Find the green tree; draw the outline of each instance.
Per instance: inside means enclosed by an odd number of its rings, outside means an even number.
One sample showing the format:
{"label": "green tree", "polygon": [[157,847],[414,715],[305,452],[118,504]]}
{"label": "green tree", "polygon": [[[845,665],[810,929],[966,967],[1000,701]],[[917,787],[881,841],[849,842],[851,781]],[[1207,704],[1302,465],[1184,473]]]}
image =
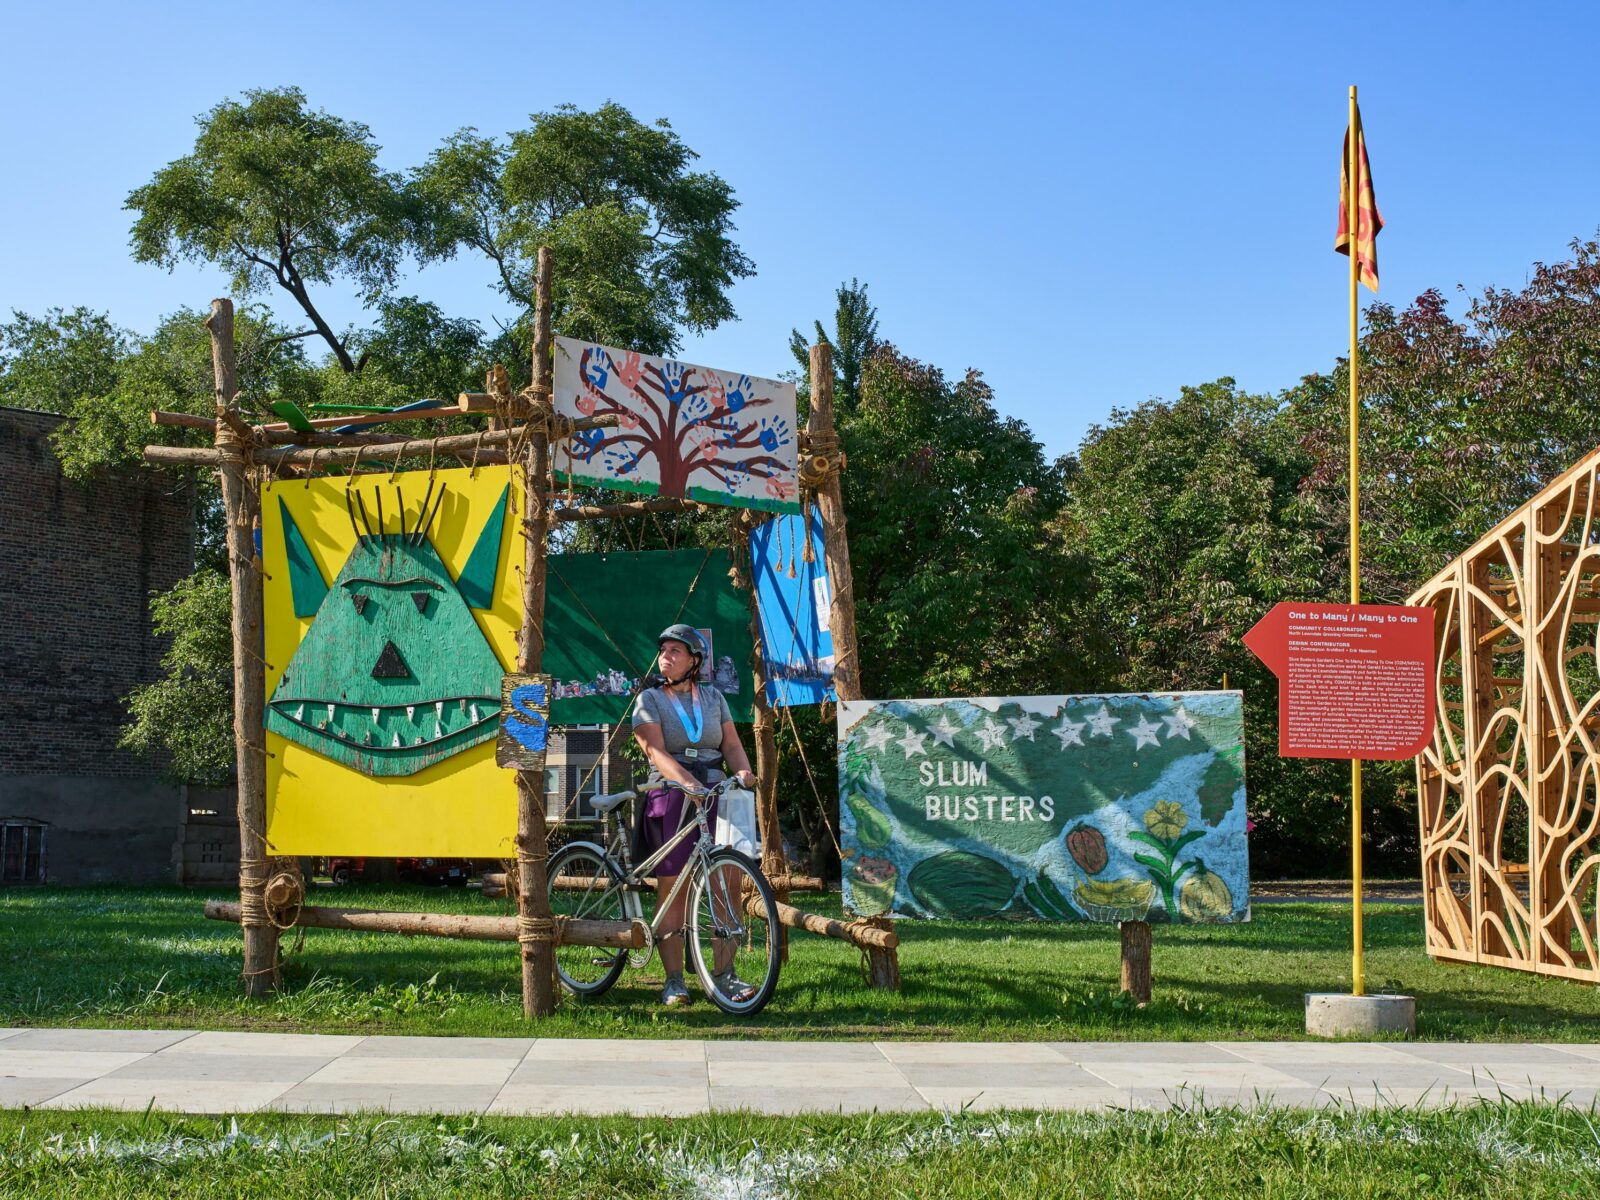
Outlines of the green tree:
{"label": "green tree", "polygon": [[162,659],[163,678],[135,689],[128,698],[131,719],[118,744],[150,755],[163,750],[170,752],[172,773],[189,783],[214,785],[230,782],[233,774],[231,592],[227,577],[215,569],[202,569],[164,593],[155,594],[150,605],[155,634],[172,639]]}
{"label": "green tree", "polygon": [[[853,278],[849,284],[841,284],[837,290],[833,335],[829,335],[819,320],[814,322],[817,342],[832,347],[836,380],[836,404],[843,413],[853,411],[859,400],[861,376],[866,363],[877,344],[878,321],[876,308],[867,297],[868,286]],[[809,341],[795,328],[790,335],[790,349],[803,374],[809,370]]]}
{"label": "green tree", "polygon": [[116,326],[107,315],[80,306],[71,310],[52,309],[39,318],[14,310],[11,321],[0,326],[0,405],[66,414],[80,396],[105,394],[114,388],[121,360],[128,354],[134,339],[131,333]]}
{"label": "green tree", "polygon": [[393,285],[404,254],[424,232],[417,227],[421,213],[402,177],[377,166],[378,148],[367,126],[309,109],[304,95],[297,87],[246,91],[244,102],[227,99],[197,119],[200,130],[192,153],[168,164],[128,196],[126,207],[136,213],[131,242],[135,259],[170,268],[185,260],[210,262],[229,272],[235,291],[248,295],[274,284],[289,294],[313,328],[290,336],[319,336],[346,373],[360,369],[346,338],[337,335],[312,299],[311,286],[344,278],[355,284],[368,304],[378,301]]}
{"label": "green tree", "polygon": [[449,138],[415,174],[414,185],[429,214],[422,254],[424,260],[450,257],[465,247],[481,252],[496,268],[498,290],[524,311],[532,308],[536,249],[547,244],[554,252],[557,272],[552,299],[555,325],[561,333],[666,354],[678,348],[681,328],[702,332],[734,317],[729,290],[736,280],[753,274],[753,265],[733,240],[734,190],[715,173],[692,170],[696,156],[663,120],[646,125],[621,106],[610,102],[589,113],[568,104],[531,117],[531,125],[501,142],[466,128]]}

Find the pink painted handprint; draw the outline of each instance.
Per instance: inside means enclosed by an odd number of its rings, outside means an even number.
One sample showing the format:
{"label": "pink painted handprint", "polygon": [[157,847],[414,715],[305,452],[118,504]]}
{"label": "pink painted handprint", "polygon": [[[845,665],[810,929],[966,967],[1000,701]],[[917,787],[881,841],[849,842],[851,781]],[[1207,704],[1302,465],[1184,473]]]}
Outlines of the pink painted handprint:
{"label": "pink painted handprint", "polygon": [[713,410],[720,410],[726,406],[727,398],[725,386],[720,375],[713,371],[704,370],[704,395]]}
{"label": "pink painted handprint", "polygon": [[797,486],[776,476],[768,476],[766,483],[766,490],[768,495],[780,500],[789,500],[794,494]]}
{"label": "pink painted handprint", "polygon": [[618,381],[628,390],[634,389],[640,380],[642,372],[641,357],[638,352],[629,351],[624,354],[621,362],[612,361]]}
{"label": "pink painted handprint", "polygon": [[596,404],[592,395],[585,392],[579,394],[576,399],[576,406],[581,415],[588,417],[593,414]]}

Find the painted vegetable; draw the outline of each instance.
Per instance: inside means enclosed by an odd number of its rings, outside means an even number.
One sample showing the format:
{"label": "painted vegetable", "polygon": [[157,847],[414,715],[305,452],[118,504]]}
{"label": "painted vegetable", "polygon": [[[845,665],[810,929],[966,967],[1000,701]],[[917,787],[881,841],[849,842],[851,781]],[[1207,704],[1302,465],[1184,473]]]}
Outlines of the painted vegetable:
{"label": "painted vegetable", "polygon": [[1227,920],[1233,914],[1233,898],[1225,882],[1216,874],[1208,870],[1202,865],[1184,886],[1179,901],[1180,913],[1185,920],[1197,922]]}
{"label": "painted vegetable", "polygon": [[893,906],[898,872],[894,864],[885,858],[862,857],[855,860],[850,875],[850,897],[854,911],[859,915],[874,915],[892,910]]}
{"label": "painted vegetable", "polygon": [[1107,866],[1108,857],[1104,836],[1092,826],[1080,824],[1067,833],[1066,845],[1074,860],[1089,875],[1097,874]]}
{"label": "painted vegetable", "polygon": [[1113,880],[1085,880],[1079,883],[1073,894],[1080,909],[1093,920],[1110,923],[1133,920],[1144,920],[1156,895],[1156,887],[1151,881],[1132,878]]}
{"label": "painted vegetable", "polygon": [[1048,920],[1073,920],[1077,918],[1077,913],[1046,873],[1041,872],[1036,880],[1025,882],[1023,886],[1023,897],[1037,915]]}
{"label": "painted vegetable", "polygon": [[846,803],[854,819],[856,840],[861,847],[871,850],[881,849],[888,844],[892,835],[892,828],[886,815],[873,805],[866,796],[857,791],[846,795]]}
{"label": "painted vegetable", "polygon": [[964,851],[948,851],[919,862],[910,872],[908,882],[912,896],[922,908],[934,917],[979,918],[995,915],[1009,904],[1016,889],[1016,880],[1005,865],[987,856]]}

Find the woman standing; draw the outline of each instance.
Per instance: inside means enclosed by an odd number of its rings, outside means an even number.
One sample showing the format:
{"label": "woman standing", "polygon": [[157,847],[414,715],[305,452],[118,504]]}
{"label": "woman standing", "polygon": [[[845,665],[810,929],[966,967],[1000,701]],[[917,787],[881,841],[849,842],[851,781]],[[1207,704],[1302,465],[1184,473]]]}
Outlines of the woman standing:
{"label": "woman standing", "polygon": [[[650,775],[645,784],[641,831],[644,855],[656,853],[691,819],[685,790],[716,784],[730,768],[742,786],[751,787],[755,781],[724,696],[717,688],[697,682],[707,651],[699,632],[686,624],[672,624],[658,636],[658,666],[664,682],[639,694],[632,719],[633,734],[649,762]],[[685,896],[680,894],[664,914],[659,950],[667,976],[661,1002],[673,1006],[687,1003],[690,998],[683,979]],[[731,966],[734,948],[719,941],[715,947],[715,982],[724,996],[742,1002],[755,994],[756,988],[737,978]],[[687,863],[694,839],[685,837],[655,868],[659,898],[664,898]],[[717,813],[714,799],[706,818],[714,824]]]}

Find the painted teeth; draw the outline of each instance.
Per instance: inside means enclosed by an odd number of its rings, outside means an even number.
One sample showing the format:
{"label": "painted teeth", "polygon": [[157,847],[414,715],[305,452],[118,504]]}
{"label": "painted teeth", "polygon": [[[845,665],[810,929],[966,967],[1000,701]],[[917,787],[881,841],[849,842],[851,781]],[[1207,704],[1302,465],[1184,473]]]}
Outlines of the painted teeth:
{"label": "painted teeth", "polygon": [[424,742],[423,737],[417,736],[414,741],[414,745],[421,746]]}
{"label": "painted teeth", "polygon": [[408,705],[406,709],[408,721],[414,721],[415,717],[416,706],[412,705]]}
{"label": "painted teeth", "polygon": [[331,721],[336,717],[336,705],[332,703],[328,703],[326,706],[328,720]]}
{"label": "painted teeth", "polygon": [[377,707],[372,707],[370,711],[374,722],[378,722],[380,715],[380,709]]}
{"label": "painted teeth", "polygon": [[401,744],[397,731],[392,737],[391,748],[400,748]]}
{"label": "painted teeth", "polygon": [[443,715],[444,703],[443,700],[435,702],[436,720],[442,723]]}
{"label": "painted teeth", "polygon": [[295,714],[295,720],[298,722],[304,722],[305,704],[300,704],[297,708]]}
{"label": "painted teeth", "polygon": [[366,745],[372,745],[374,740],[372,732],[369,730],[364,735],[363,740]]}
{"label": "painted teeth", "polygon": [[471,719],[475,724],[481,720],[480,709],[475,702],[470,708]]}

